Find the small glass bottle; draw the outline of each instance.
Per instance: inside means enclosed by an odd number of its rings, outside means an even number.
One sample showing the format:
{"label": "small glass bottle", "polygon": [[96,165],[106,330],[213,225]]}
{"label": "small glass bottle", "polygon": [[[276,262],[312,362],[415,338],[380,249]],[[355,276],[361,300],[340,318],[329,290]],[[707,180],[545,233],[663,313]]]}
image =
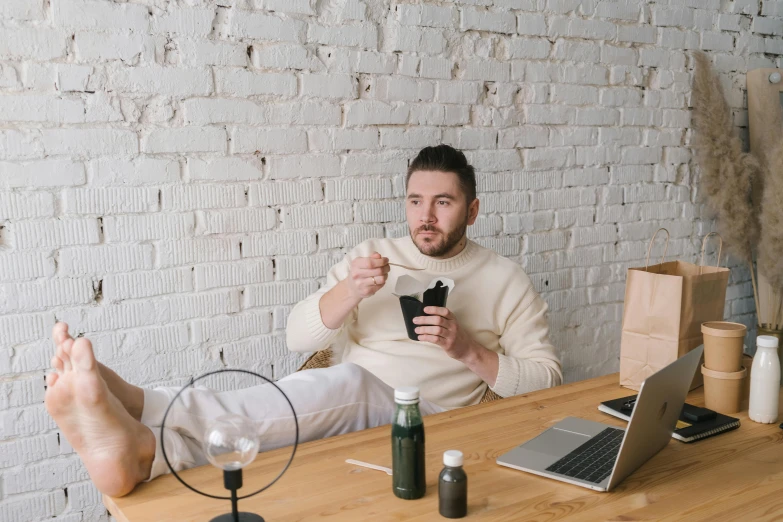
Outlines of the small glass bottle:
{"label": "small glass bottle", "polygon": [[757,341],[757,350],[752,364],[749,406],[749,418],[756,422],[768,424],[776,421],[778,414],[778,405],[781,375],[780,362],[778,354],[778,339],[773,336],[758,336]]}
{"label": "small glass bottle", "polygon": [[425,459],[425,445],[423,421],[419,408],[419,389],[414,387],[402,387],[395,390],[396,411],[393,419],[391,436],[392,448],[393,492],[397,497],[410,500],[422,498],[426,492]]}
{"label": "small glass bottle", "polygon": [[463,455],[460,451],[454,450],[449,450],[444,453],[443,459],[444,467],[439,476],[439,511],[440,515],[446,518],[461,518],[467,516],[467,476],[463,468]]}

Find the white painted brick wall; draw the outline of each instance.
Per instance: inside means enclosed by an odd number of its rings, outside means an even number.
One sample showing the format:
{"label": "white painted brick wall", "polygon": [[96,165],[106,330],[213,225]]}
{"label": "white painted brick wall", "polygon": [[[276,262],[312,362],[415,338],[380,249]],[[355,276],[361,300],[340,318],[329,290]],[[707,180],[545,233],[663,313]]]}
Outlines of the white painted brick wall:
{"label": "white painted brick wall", "polygon": [[[469,236],[522,265],[550,306],[552,332],[568,382],[617,370],[624,281],[627,268],[643,263],[650,235],[662,225],[672,233],[668,257],[695,261],[702,235],[714,226],[696,200],[698,172],[689,155],[691,49],[705,49],[712,55],[739,127],[747,127],[743,74],[750,68],[779,66],[783,47],[783,2],[768,0],[685,0],[678,2],[547,0],[468,0],[449,2],[267,0],[166,2],[146,0],[3,0],[0,4],[0,502],[0,520],[109,520],[97,494],[43,407],[44,376],[52,351],[49,336],[54,319],[68,319],[75,332],[92,336],[98,356],[135,384],[177,383],[224,364],[251,368],[277,379],[296,369],[303,357],[286,352],[283,329],[292,305],[318,288],[328,269],[356,244],[368,238],[405,236],[403,201],[407,163],[421,147],[446,142],[464,150],[477,169],[481,214]],[[754,317],[748,271],[733,265],[726,316],[752,326]]]}

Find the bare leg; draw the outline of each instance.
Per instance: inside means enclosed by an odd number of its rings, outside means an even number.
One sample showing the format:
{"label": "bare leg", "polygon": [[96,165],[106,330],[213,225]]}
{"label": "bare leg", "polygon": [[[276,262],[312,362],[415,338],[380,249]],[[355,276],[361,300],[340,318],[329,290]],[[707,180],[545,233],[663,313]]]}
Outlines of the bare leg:
{"label": "bare leg", "polygon": [[[98,369],[110,392],[116,397],[135,420],[140,421],[144,404],[144,393],[142,389],[125,381],[110,368],[98,362]],[[60,322],[56,324],[53,330],[53,339],[57,347],[56,354],[51,361],[52,366],[58,373],[62,373],[66,368],[70,368],[70,353],[74,340],[68,332],[68,324]]]}
{"label": "bare leg", "polygon": [[47,376],[46,407],[65,437],[80,456],[93,482],[101,492],[110,496],[122,496],[132,491],[135,485],[149,478],[156,447],[154,435],[148,428],[133,418],[114,395],[109,390],[99,372],[90,341],[86,339],[68,342],[68,357],[64,360],[61,373],[52,373]]}

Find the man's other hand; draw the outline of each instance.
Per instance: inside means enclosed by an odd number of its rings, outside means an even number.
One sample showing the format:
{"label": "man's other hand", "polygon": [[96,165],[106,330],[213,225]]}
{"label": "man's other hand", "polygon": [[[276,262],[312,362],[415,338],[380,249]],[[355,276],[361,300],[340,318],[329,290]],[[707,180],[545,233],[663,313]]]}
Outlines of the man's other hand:
{"label": "man's other hand", "polygon": [[355,258],[351,263],[350,273],[347,279],[350,295],[356,298],[362,299],[370,297],[380,290],[386,283],[390,268],[388,262],[388,258],[382,257],[379,253],[375,252],[369,257],[363,257]]}

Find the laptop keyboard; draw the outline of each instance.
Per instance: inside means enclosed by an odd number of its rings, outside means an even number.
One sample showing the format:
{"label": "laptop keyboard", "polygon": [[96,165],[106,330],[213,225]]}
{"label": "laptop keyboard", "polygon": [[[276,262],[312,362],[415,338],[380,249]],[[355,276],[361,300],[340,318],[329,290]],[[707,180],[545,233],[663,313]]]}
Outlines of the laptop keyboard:
{"label": "laptop keyboard", "polygon": [[620,446],[625,432],[619,429],[607,428],[573,451],[550,466],[545,470],[577,479],[598,484],[611,474],[613,467],[618,455]]}

